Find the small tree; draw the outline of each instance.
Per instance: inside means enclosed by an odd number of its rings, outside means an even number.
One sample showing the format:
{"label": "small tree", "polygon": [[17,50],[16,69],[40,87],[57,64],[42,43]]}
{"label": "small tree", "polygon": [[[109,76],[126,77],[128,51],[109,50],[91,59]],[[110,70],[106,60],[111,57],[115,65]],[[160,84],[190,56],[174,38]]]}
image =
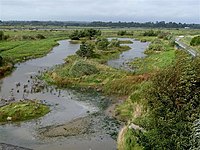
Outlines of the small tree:
{"label": "small tree", "polygon": [[88,58],[93,56],[94,54],[94,50],[93,52],[94,46],[92,44],[84,43],[80,45],[80,49],[76,52],[77,55],[81,57],[87,57]]}
{"label": "small tree", "polygon": [[85,29],[84,32],[86,37],[93,38],[91,37],[96,37],[101,35],[101,31],[100,30],[90,29]]}

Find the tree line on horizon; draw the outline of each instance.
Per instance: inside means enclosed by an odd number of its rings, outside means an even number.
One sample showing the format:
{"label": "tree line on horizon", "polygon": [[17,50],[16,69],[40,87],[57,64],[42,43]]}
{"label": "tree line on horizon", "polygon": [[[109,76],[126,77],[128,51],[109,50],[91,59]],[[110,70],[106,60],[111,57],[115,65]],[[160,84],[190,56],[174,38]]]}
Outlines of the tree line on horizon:
{"label": "tree line on horizon", "polygon": [[100,21],[88,22],[70,21],[1,21],[0,19],[0,26],[14,26],[18,25],[23,26],[27,25],[36,26],[49,26],[47,25],[56,26],[61,26],[65,27],[70,26],[74,26],[93,27],[110,27],[114,28],[121,27],[121,28],[126,27],[134,27],[153,28],[185,28],[200,29],[200,24],[196,24],[192,23],[193,24],[184,23],[168,22],[162,21],[139,23],[141,22],[104,22]]}

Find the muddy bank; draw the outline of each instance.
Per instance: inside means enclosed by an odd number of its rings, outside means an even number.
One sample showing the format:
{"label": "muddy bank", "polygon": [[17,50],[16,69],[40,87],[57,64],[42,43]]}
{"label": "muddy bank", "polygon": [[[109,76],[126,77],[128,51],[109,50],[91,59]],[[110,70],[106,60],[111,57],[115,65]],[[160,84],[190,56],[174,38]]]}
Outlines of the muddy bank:
{"label": "muddy bank", "polygon": [[42,128],[39,130],[39,134],[43,137],[52,137],[65,136],[63,137],[71,136],[75,136],[83,134],[85,134],[88,130],[91,123],[91,119],[88,117],[80,117],[82,118],[78,118],[64,124],[55,126],[51,126]]}

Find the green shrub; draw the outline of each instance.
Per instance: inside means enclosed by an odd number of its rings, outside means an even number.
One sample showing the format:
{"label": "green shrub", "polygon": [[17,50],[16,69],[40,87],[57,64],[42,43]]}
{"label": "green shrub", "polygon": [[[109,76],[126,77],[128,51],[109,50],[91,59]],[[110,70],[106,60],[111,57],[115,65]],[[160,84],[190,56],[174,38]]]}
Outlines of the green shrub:
{"label": "green shrub", "polygon": [[145,53],[149,53],[157,51],[165,51],[166,49],[164,44],[161,40],[157,39],[155,40],[150,44],[148,48],[145,52]]}
{"label": "green shrub", "polygon": [[28,35],[22,35],[21,39],[22,37],[22,40],[35,40],[35,37]]}
{"label": "green shrub", "polygon": [[178,150],[183,150],[190,149],[192,145],[191,144],[190,139],[192,132],[192,125],[195,120],[199,118],[200,108],[200,75],[200,59],[196,58],[192,59],[182,54],[174,64],[168,68],[162,70],[156,74],[152,81],[152,84],[146,96],[147,102],[150,109],[148,119],[144,124],[147,131],[141,134],[139,134],[139,138],[138,142],[146,148],[144,149],[163,149],[163,148],[171,150],[177,149]]}
{"label": "green shrub", "polygon": [[97,68],[95,66],[88,63],[84,61],[79,60],[81,61],[76,61],[72,66],[69,71],[69,75],[75,77],[82,77],[80,76],[95,74],[99,72]]}
{"label": "green shrub", "polygon": [[97,48],[98,49],[103,50],[107,50],[109,43],[108,39],[104,38],[98,38],[96,42]]}
{"label": "green shrub", "polygon": [[199,150],[200,148],[200,119],[198,119],[194,122],[193,127],[193,132],[191,138],[191,142],[192,146],[191,150]]}
{"label": "green shrub", "polygon": [[191,46],[196,46],[200,45],[200,36],[197,36],[193,38],[192,39],[190,43]]}
{"label": "green shrub", "polygon": [[81,57],[87,57],[87,58],[95,56],[94,55],[94,50],[93,52],[94,46],[92,44],[88,43],[84,43],[80,45],[80,49],[76,52],[77,55]]}
{"label": "green shrub", "polygon": [[120,41],[117,39],[113,39],[109,42],[111,43],[107,46],[110,47],[120,47]]}
{"label": "green shrub", "polygon": [[84,36],[87,37],[91,37],[89,38],[93,37],[96,37],[101,35],[101,31],[100,30],[92,29],[85,29],[84,32]]}
{"label": "green shrub", "polygon": [[148,30],[150,31],[145,31],[143,34],[143,36],[156,36],[160,33],[158,32],[156,32],[152,30]]}
{"label": "green shrub", "polygon": [[36,37],[38,39],[45,39],[45,36],[41,34],[37,34]]}
{"label": "green shrub", "polygon": [[159,39],[160,38],[165,40],[168,40],[170,35],[170,33],[168,32],[161,32],[157,35]]}
{"label": "green shrub", "polygon": [[125,30],[121,30],[123,31],[118,31],[117,35],[122,36],[126,35],[127,33],[127,31]]}
{"label": "green shrub", "polygon": [[79,40],[81,38],[85,37],[89,37],[90,40],[92,37],[97,37],[101,35],[101,31],[100,30],[90,29],[86,29],[82,30],[78,31],[80,30],[74,30],[69,36],[70,39],[73,40]]}
{"label": "green shrub", "polygon": [[72,32],[69,36],[70,39],[73,40],[79,40],[80,38],[79,32],[80,31],[76,30]]}
{"label": "green shrub", "polygon": [[2,31],[0,31],[0,41],[5,40],[7,40],[9,37],[9,35],[4,35],[4,32]]}

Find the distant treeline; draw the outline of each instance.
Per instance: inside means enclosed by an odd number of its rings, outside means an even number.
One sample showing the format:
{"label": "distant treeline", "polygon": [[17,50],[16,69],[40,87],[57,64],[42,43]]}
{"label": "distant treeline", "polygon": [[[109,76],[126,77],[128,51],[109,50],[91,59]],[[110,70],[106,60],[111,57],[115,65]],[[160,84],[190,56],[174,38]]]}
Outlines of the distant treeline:
{"label": "distant treeline", "polygon": [[168,22],[162,21],[158,22],[147,22],[143,23],[135,22],[103,22],[99,21],[91,22],[79,22],[61,21],[0,21],[0,26],[15,26],[17,25],[24,26],[28,25],[33,26],[63,26],[65,27],[70,26],[74,26],[93,27],[110,27],[114,28],[121,27],[136,27],[153,28],[185,28],[200,29],[200,24],[188,24],[184,23]]}

